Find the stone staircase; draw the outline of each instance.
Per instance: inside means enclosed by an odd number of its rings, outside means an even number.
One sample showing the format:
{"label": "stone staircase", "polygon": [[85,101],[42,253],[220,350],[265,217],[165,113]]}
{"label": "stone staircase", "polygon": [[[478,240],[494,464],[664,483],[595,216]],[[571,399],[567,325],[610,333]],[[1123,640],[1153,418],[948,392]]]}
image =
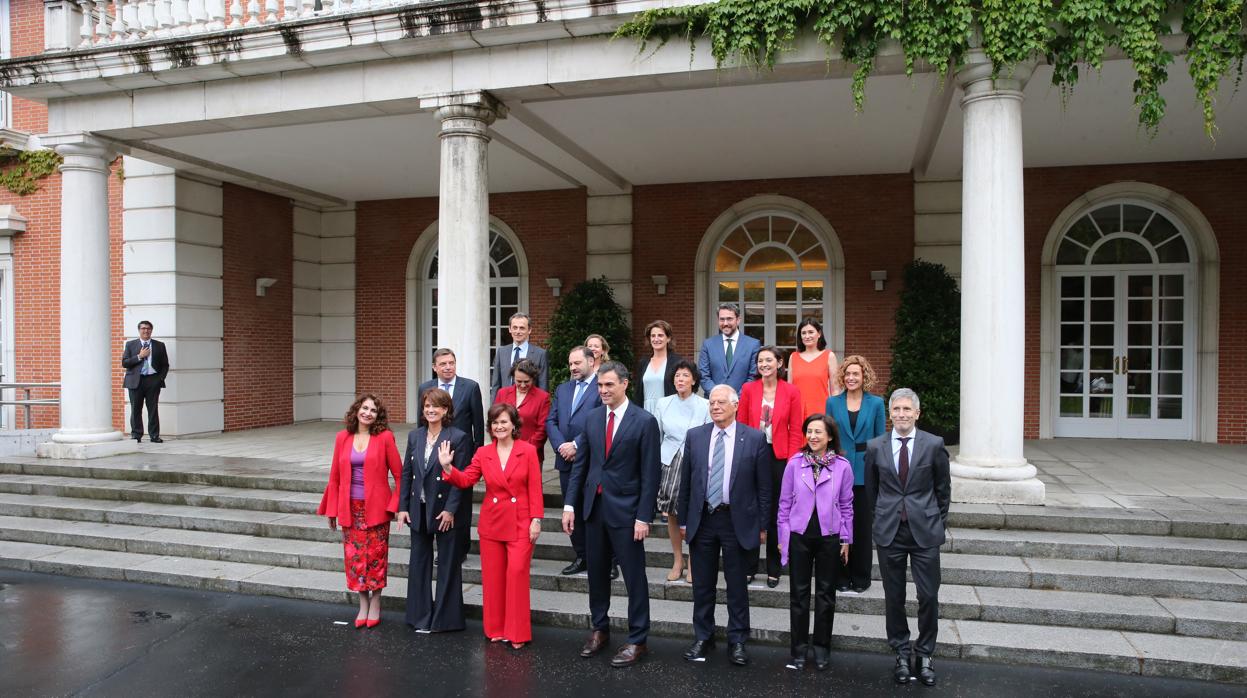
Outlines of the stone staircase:
{"label": "stone staircase", "polygon": [[[944,548],[939,655],[945,656],[1247,683],[1247,514],[1233,512],[954,505],[949,539]],[[274,470],[245,459],[146,456],[79,462],[11,458],[0,461],[0,567],[40,572],[354,604],[345,590],[340,535],[314,514],[326,476],[321,472]],[[534,622],[587,628],[587,577],[558,574],[573,554],[566,536],[558,530],[559,500],[547,491],[545,532],[536,546],[532,572]],[[691,586],[664,582],[672,557],[665,526],[655,526],[646,546],[654,633],[691,638]],[[885,651],[882,586],[876,582],[864,595],[839,595],[834,640],[839,648]],[[755,642],[788,642],[787,578],[775,589],[751,588],[751,619]],[[390,584],[386,591],[386,609],[401,611],[406,588],[409,537],[397,526],[391,538]],[[469,612],[480,616],[480,568],[475,546],[464,571]],[[611,612],[622,631],[626,604],[619,598]]]}

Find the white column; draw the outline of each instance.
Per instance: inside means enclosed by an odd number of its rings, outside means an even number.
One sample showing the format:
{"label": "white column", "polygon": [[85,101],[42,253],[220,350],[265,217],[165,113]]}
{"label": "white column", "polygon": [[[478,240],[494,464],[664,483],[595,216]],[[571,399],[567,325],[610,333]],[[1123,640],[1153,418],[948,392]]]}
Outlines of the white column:
{"label": "white column", "polygon": [[60,427],[50,442],[38,445],[38,456],[57,458],[91,458],[136,450],[134,444],[112,427],[112,370],[108,178],[110,174],[109,163],[113,156],[104,142],[85,133],[48,135],[41,142],[54,148],[65,159],[61,165],[60,306]]}
{"label": "white column", "polygon": [[[441,123],[441,142],[438,245],[439,257],[438,299],[450,299],[451,303],[441,302],[438,323],[439,345],[456,351],[459,374],[477,381],[487,391],[489,382],[488,211],[488,128],[503,108],[488,94],[478,92],[454,94],[436,98],[436,117]],[[447,312],[453,305],[455,312]]]}
{"label": "white column", "polygon": [[[613,290],[617,300],[631,318],[633,291],[632,264],[632,195],[629,187],[625,194],[597,194],[591,191],[587,197],[586,279],[605,277]],[[643,283],[650,280],[642,278]]]}
{"label": "white column", "polygon": [[1023,455],[1025,274],[1024,253],[1023,164],[1021,110],[1024,84],[1034,66],[1022,64],[992,80],[990,62],[981,51],[972,51],[957,77],[963,89],[963,121],[961,386],[960,451],[952,466],[954,500],[968,502],[1043,504],[1045,487]]}

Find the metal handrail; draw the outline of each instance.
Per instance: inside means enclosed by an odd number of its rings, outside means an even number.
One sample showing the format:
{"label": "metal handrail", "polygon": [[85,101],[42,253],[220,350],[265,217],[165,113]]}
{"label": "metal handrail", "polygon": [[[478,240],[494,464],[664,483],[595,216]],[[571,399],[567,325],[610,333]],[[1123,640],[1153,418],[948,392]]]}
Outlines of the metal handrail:
{"label": "metal handrail", "polygon": [[0,405],[11,405],[24,407],[26,429],[32,429],[31,408],[35,406],[60,406],[60,397],[31,399],[31,389],[48,388],[54,388],[59,389],[60,383],[0,383],[0,391],[11,389],[24,391],[24,399],[6,400],[0,399]]}

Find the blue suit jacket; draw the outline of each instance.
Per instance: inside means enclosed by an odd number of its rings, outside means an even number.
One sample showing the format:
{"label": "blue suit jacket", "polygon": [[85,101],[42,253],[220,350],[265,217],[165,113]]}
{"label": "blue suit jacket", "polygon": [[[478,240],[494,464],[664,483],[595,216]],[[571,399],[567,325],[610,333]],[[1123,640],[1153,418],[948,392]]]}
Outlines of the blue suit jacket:
{"label": "blue suit jacket", "polygon": [[699,353],[697,363],[703,391],[708,396],[713,387],[718,384],[726,384],[731,386],[739,393],[743,385],[756,377],[757,370],[756,363],[757,355],[761,346],[759,341],[741,332],[736,346],[733,351],[733,361],[730,370],[726,363],[723,336],[717,333],[704,341]]}
{"label": "blue suit jacket", "polygon": [[[605,435],[608,411],[603,405],[588,412],[582,437],[583,443],[572,466],[564,505],[573,507],[584,519],[588,519],[597,505],[602,507],[603,520],[607,526],[615,528],[632,527],[636,521],[649,522],[654,516],[658,486],[661,475],[660,450],[661,435],[655,418],[637,405],[630,403],[614,433],[609,458],[605,453]],[[599,485],[602,489],[601,495],[596,495]]]}
{"label": "blue suit jacket", "polygon": [[[479,384],[462,376],[456,376],[455,388],[452,400],[454,411],[452,425],[469,436],[470,446],[468,455],[469,461],[476,449],[484,444],[485,436],[484,413]],[[422,405],[423,392],[430,389],[440,387],[440,382],[436,379],[423,382],[418,389],[418,405]]]}
{"label": "blue suit jacket", "polygon": [[[763,432],[737,422],[730,477],[728,484],[730,515],[735,533],[742,548],[751,550],[759,548],[761,531],[766,530],[772,497],[771,464],[774,459]],[[678,520],[686,526],[686,537],[691,543],[696,537],[707,496],[710,440],[716,427],[711,423],[691,428],[686,436],[685,456],[682,462],[681,485],[679,497]]]}
{"label": "blue suit jacket", "polygon": [[843,392],[838,395],[829,397],[826,402],[825,413],[834,419],[840,434],[842,447],[853,469],[855,486],[865,485],[865,468],[864,463],[867,442],[885,433],[886,424],[885,417],[886,410],[884,401],[881,397],[864,392],[862,402],[856,424],[857,429],[851,429],[847,405],[847,393]]}
{"label": "blue suit jacket", "polygon": [[570,380],[556,387],[546,423],[546,434],[555,453],[554,465],[557,470],[565,471],[571,468],[573,462],[563,459],[557,452],[558,446],[569,441],[576,441],[578,449],[583,448],[583,441],[581,437],[587,417],[593,409],[602,405],[597,388],[596,376],[592,376],[574,412],[571,408],[575,391],[575,384]]}

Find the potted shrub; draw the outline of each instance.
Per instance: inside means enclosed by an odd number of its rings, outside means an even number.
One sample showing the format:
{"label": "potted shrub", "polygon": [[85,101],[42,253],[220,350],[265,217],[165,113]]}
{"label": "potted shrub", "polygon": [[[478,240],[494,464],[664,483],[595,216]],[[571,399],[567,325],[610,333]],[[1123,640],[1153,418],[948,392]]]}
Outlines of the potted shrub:
{"label": "potted shrub", "polygon": [[562,296],[548,324],[549,382],[551,389],[568,379],[567,357],[572,348],[583,343],[588,334],[600,334],[608,341],[612,360],[621,361],[630,371],[634,365],[630,326],[625,312],[615,299],[613,291],[604,277],[582,281]]}
{"label": "potted shrub", "polygon": [[961,301],[958,285],[942,265],[914,259],[905,269],[903,290],[895,321],[895,335],[892,342],[892,365],[888,393],[900,387],[909,387],[918,393],[921,403],[920,427],[944,437],[947,444],[956,444],[959,440],[960,335]]}

